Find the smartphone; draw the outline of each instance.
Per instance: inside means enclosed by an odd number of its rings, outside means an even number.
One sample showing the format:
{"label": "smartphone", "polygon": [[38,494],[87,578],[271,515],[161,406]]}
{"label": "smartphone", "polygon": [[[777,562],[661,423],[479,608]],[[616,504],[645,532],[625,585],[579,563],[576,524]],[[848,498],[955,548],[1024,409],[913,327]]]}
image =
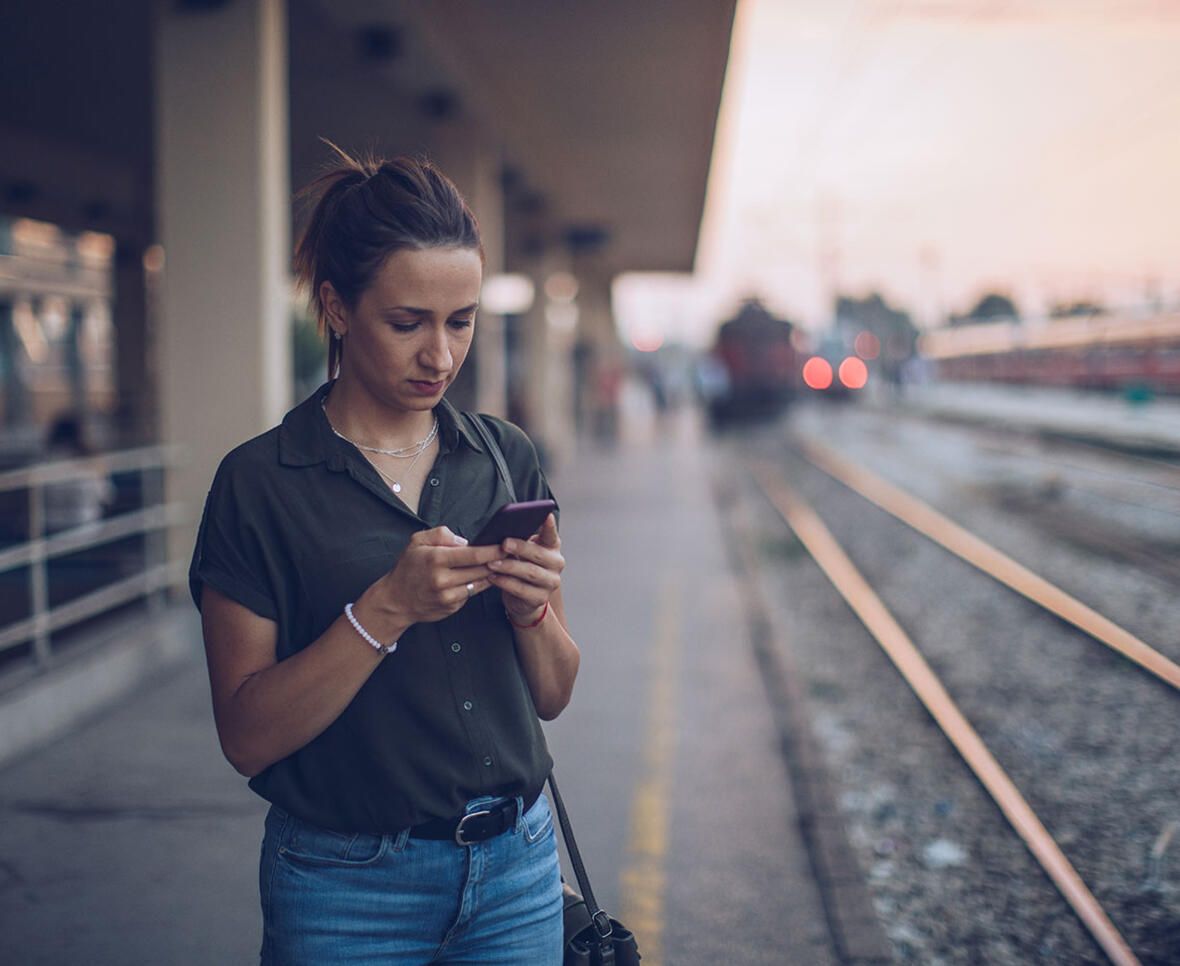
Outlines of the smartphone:
{"label": "smartphone", "polygon": [[472,545],[495,545],[510,537],[526,540],[540,528],[547,516],[557,508],[556,502],[550,499],[533,501],[510,503],[501,507],[471,542]]}

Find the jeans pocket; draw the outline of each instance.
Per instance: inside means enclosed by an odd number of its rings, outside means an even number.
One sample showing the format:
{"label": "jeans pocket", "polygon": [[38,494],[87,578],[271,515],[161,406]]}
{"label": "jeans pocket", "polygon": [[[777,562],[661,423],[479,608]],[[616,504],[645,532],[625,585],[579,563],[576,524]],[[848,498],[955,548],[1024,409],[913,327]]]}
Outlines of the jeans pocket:
{"label": "jeans pocket", "polygon": [[548,835],[553,834],[554,824],[553,816],[546,796],[542,794],[523,817],[523,822],[525,839],[530,843],[536,842]]}
{"label": "jeans pocket", "polygon": [[283,831],[279,854],[290,861],[312,865],[336,867],[361,867],[377,863],[388,849],[389,837],[370,833],[344,833],[320,827],[292,817],[288,821]]}

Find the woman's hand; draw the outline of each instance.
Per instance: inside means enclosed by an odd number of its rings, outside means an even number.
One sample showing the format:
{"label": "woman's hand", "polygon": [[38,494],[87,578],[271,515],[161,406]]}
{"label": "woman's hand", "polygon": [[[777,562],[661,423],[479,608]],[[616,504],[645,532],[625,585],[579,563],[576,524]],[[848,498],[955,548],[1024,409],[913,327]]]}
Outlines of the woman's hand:
{"label": "woman's hand", "polygon": [[[217,729],[226,757],[241,773],[251,777],[310,742],[337,719],[385,656],[365,643],[343,617],[338,618],[318,639],[292,656],[277,661],[278,626],[209,586],[203,588],[201,609]],[[445,527],[415,533],[390,573],[377,580],[355,601],[354,615],[367,632],[383,643],[395,642],[412,623],[439,620],[457,611],[472,595],[490,587],[489,562],[504,555],[500,546],[474,547]]]}
{"label": "woman's hand", "polygon": [[569,702],[580,661],[578,649],[567,629],[562,601],[561,576],[565,564],[554,516],[550,514],[537,534],[525,541],[508,538],[499,547],[508,556],[488,562],[489,582],[501,590],[505,608],[513,624],[517,652],[538,716],[547,721],[556,717]]}
{"label": "woman's hand", "polygon": [[488,565],[505,553],[499,546],[469,546],[467,540],[443,526],[429,530],[416,532],[389,574],[375,582],[357,601],[357,611],[378,610],[382,619],[407,627],[413,623],[438,621],[456,612],[474,595],[488,588],[491,582]]}
{"label": "woman's hand", "polygon": [[520,626],[530,624],[542,616],[544,607],[561,585],[561,574],[566,562],[560,551],[561,544],[554,515],[550,514],[537,533],[525,541],[508,538],[496,549],[507,555],[489,561],[487,566],[491,573],[487,580],[502,591],[504,605],[512,621]]}

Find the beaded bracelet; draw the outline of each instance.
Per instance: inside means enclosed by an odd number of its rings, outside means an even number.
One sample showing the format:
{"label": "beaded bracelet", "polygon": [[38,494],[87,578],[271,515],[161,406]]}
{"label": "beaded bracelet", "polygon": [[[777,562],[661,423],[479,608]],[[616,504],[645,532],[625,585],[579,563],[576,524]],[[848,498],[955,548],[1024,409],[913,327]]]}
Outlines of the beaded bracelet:
{"label": "beaded bracelet", "polygon": [[398,647],[399,642],[395,641],[387,646],[376,639],[364,629],[353,613],[353,602],[345,604],[344,613],[351,625],[361,637],[375,649],[385,655],[393,653]]}
{"label": "beaded bracelet", "polygon": [[517,624],[505,608],[505,612],[510,624],[515,628],[520,629],[529,629],[537,626],[546,618],[549,608],[549,601],[547,600],[540,616],[534,622],[527,624]]}

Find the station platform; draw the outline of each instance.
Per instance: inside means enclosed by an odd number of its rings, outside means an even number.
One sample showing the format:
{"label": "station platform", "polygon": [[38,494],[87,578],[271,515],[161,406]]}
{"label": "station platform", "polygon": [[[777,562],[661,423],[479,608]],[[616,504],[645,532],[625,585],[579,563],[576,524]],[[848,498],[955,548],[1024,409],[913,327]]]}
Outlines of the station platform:
{"label": "station platform", "polygon": [[[756,663],[738,579],[730,566],[713,490],[732,470],[690,412],[659,419],[633,390],[616,445],[584,444],[551,480],[562,506],[565,608],[584,660],[573,703],[546,731],[583,852],[602,905],[636,929],[646,965],[885,962],[848,956],[814,873],[778,731]],[[5,962],[49,966],[78,962],[186,966],[256,962],[260,933],[255,867],[265,806],[221,757],[213,727],[196,611],[183,601],[150,619],[107,624],[90,646],[46,678],[0,693],[0,922]],[[904,398],[864,402],[1173,457],[1180,454],[1180,402],[1162,399],[1134,404],[1113,396],[942,385],[907,388]]]}
{"label": "station platform", "polygon": [[[610,448],[585,445],[551,481],[561,503],[567,617],[584,658],[572,706],[546,727],[560,782],[601,904],[637,931],[646,966],[726,963],[735,966],[792,963],[821,966],[839,962],[808,858],[772,712],[760,679],[713,495],[713,479],[726,472],[689,413],[669,421],[638,420]],[[57,739],[11,759],[0,771],[0,932],[6,960],[26,966],[62,966],[78,962],[182,966],[256,962],[260,937],[256,869],[265,806],[222,758],[214,734],[196,612],[183,602],[136,632],[147,640],[165,637],[176,656],[155,668],[131,694],[113,695],[103,708],[66,727],[59,720]],[[110,642],[110,653],[135,647],[131,639]],[[95,656],[89,674],[103,673]]]}
{"label": "station platform", "polygon": [[1149,456],[1180,457],[1180,397],[1129,398],[1118,394],[1046,387],[1007,386],[976,383],[931,383],[907,385],[900,396],[872,398],[875,405],[896,407],[942,418],[1097,444]]}

